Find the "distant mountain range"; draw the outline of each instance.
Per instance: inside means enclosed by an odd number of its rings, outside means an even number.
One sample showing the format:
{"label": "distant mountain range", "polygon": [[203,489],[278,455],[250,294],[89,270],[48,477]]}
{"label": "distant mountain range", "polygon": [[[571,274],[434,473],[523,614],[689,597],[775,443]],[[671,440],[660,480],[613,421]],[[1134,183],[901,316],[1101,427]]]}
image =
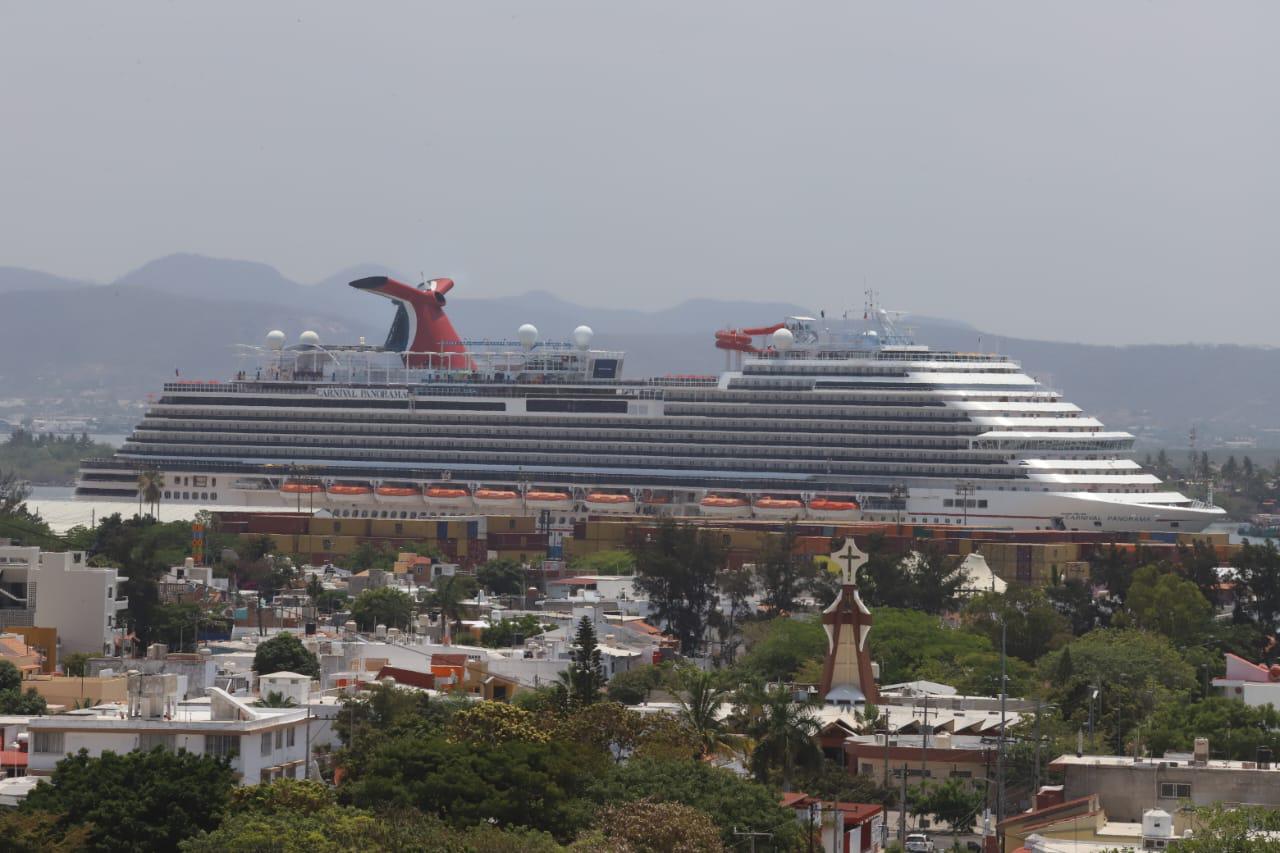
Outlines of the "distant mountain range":
{"label": "distant mountain range", "polygon": [[[94,389],[116,399],[141,398],[177,371],[188,377],[222,378],[237,369],[237,344],[259,343],[270,328],[281,328],[293,339],[304,329],[316,330],[326,341],[381,343],[391,320],[392,306],[345,286],[352,279],[380,273],[415,280],[374,264],[356,265],[311,285],[291,280],[267,264],[180,254],[154,260],[108,284],[79,281],[14,267],[0,267],[0,397],[59,397]],[[1170,435],[1183,434],[1193,422],[1206,434],[1250,434],[1280,426],[1280,349],[1226,345],[1098,346],[995,337],[965,325],[921,316],[906,319],[920,342],[947,349],[1000,351],[1020,360],[1028,370],[1116,428],[1152,428]],[[519,324],[532,321],[547,339],[565,338],[581,322],[594,327],[598,346],[627,350],[627,376],[714,372],[724,367],[724,355],[712,346],[712,331],[725,326],[761,325],[810,310],[795,304],[697,299],[654,311],[581,306],[540,290],[502,299],[469,295],[462,280],[448,306],[456,327],[467,337],[511,338]]]}

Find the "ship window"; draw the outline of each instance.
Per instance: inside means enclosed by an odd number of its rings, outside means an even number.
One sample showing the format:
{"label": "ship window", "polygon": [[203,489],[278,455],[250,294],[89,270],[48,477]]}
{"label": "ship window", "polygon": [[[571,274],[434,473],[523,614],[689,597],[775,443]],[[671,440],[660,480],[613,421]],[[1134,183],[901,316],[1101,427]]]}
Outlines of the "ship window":
{"label": "ship window", "polygon": [[170,491],[164,491],[163,494],[163,498],[166,500],[170,499],[171,495]]}
{"label": "ship window", "polygon": [[988,508],[988,500],[984,499],[978,499],[977,504],[978,508]]}

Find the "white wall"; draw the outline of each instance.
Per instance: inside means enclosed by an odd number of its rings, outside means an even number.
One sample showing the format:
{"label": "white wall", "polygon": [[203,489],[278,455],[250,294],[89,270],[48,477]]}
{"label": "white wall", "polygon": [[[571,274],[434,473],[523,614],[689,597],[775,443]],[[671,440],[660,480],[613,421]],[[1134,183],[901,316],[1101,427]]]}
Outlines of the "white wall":
{"label": "white wall", "polygon": [[61,655],[83,652],[95,655],[110,654],[116,615],[124,603],[116,600],[120,597],[119,587],[123,580],[114,568],[91,568],[84,564],[84,555],[80,552],[41,553],[38,567],[32,567],[28,578],[35,584],[35,622],[38,626],[56,628],[61,645]]}

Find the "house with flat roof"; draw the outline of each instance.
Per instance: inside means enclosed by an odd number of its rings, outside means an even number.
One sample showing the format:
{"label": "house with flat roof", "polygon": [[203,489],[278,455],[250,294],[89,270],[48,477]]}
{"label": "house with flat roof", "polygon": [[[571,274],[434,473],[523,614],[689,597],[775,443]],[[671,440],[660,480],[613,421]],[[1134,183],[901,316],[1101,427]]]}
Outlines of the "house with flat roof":
{"label": "house with flat roof", "polygon": [[127,703],[102,705],[54,716],[30,718],[29,727],[28,773],[34,776],[51,775],[58,761],[83,749],[92,757],[108,751],[119,753],[158,748],[227,758],[244,786],[286,777],[303,779],[306,775],[308,710],[303,707],[277,708],[256,707],[251,697],[236,697],[218,688],[210,688],[205,699],[180,699],[177,675],[130,673]]}
{"label": "house with flat roof", "polygon": [[1049,769],[1063,773],[1064,795],[1069,800],[1096,794],[1102,809],[1115,820],[1138,822],[1147,810],[1160,808],[1171,812],[1182,806],[1251,805],[1280,808],[1280,767],[1268,759],[1255,761],[1209,760],[1208,740],[1200,738],[1193,754],[1167,754],[1162,758],[1103,755],[1062,755],[1050,763]]}

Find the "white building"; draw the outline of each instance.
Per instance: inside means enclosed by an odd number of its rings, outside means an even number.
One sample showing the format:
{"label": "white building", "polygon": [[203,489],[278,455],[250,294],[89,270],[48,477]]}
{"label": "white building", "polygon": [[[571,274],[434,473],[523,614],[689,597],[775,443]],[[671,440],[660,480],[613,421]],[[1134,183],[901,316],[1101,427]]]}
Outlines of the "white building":
{"label": "white building", "polygon": [[128,606],[128,600],[119,597],[120,585],[127,579],[120,576],[115,568],[88,567],[83,552],[42,552],[39,547],[0,546],[0,626],[36,626],[57,629],[61,656],[79,652],[97,655],[111,653],[117,624],[117,614]]}
{"label": "white building", "polygon": [[105,705],[54,716],[32,718],[29,723],[30,747],[27,772],[32,775],[50,775],[59,760],[84,748],[93,757],[110,750],[119,754],[139,749],[149,750],[157,747],[228,758],[242,785],[288,777],[306,777],[308,712],[306,708],[258,708],[250,697],[235,697],[218,688],[210,688],[208,698],[182,701],[177,691],[177,676],[130,674],[128,705]]}
{"label": "white building", "polygon": [[1257,707],[1270,704],[1280,710],[1280,664],[1268,667],[1250,662],[1233,654],[1227,653],[1225,657],[1225,672],[1223,677],[1213,679],[1213,686],[1221,688],[1224,696],[1242,701],[1248,705]]}

